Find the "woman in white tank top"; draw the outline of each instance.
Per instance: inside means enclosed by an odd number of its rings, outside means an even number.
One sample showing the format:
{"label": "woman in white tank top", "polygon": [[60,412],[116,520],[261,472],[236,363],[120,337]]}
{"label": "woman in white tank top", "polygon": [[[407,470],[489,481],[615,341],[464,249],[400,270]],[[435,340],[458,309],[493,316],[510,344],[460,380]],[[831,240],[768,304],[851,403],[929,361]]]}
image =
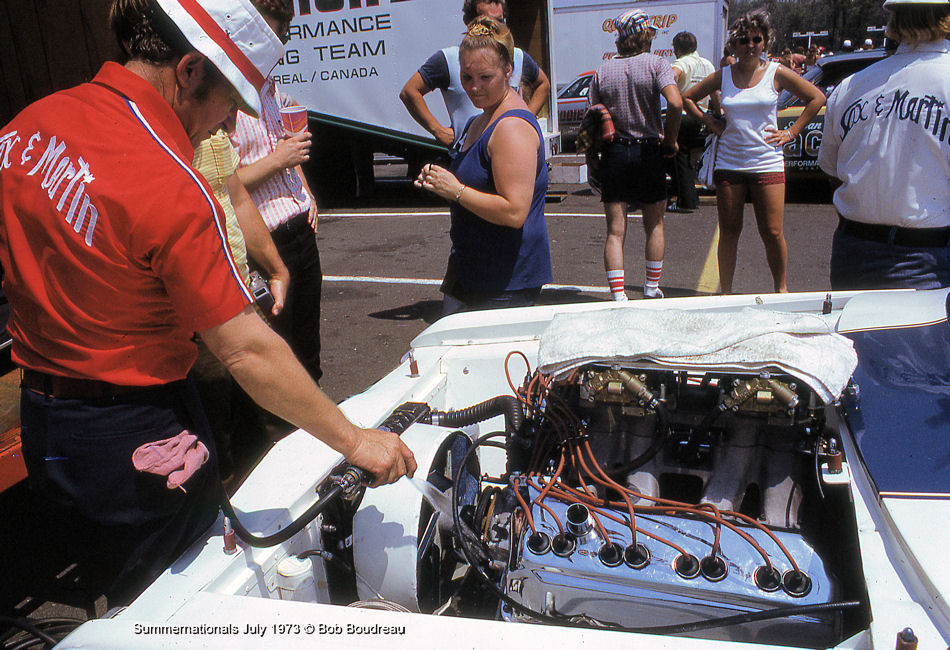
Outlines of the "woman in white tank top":
{"label": "woman in white tank top", "polygon": [[[731,293],[746,196],[751,195],[759,233],[765,245],[767,259],[776,292],[787,292],[786,279],[787,253],[783,230],[785,188],[783,147],[800,133],[825,102],[822,92],[787,67],[762,59],[773,36],[768,14],[762,11],[752,11],[736,20],[730,31],[730,45],[737,58],[736,63],[714,73],[683,94],[685,108],[719,137],[714,176],[719,217],[719,236],[718,259],[721,290],[723,294]],[[787,90],[802,99],[806,105],[799,118],[785,130],[777,130],[777,97],[782,90]],[[721,91],[724,120],[702,111],[695,102],[717,91]]]}

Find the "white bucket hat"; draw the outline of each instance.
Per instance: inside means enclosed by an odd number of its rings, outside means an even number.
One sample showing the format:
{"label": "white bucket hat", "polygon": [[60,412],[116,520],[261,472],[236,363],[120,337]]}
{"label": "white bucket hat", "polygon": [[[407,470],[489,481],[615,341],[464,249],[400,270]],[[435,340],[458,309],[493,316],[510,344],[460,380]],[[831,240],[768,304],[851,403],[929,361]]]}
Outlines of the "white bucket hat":
{"label": "white bucket hat", "polygon": [[283,44],[261,15],[248,0],[157,0],[157,3],[181,31],[190,44],[213,63],[239,93],[245,105],[241,109],[257,118],[261,110],[260,92],[270,72],[284,53]]}

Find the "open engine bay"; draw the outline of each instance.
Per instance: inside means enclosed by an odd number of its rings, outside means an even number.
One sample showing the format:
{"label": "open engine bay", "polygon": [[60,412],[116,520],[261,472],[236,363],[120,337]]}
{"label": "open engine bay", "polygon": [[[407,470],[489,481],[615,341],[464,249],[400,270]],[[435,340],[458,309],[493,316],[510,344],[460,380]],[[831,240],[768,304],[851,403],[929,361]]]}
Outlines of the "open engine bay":
{"label": "open engine bay", "polygon": [[[383,425],[411,440],[421,461],[419,476],[447,497],[448,507],[383,489],[371,490],[323,513],[321,529],[328,598],[334,603],[430,613],[785,645],[827,647],[868,625],[859,558],[839,433],[826,416],[833,411],[804,383],[787,374],[687,371],[643,365],[589,364],[558,380],[534,371],[516,388],[509,373],[518,352],[505,359],[505,372],[515,393],[443,412],[424,402],[409,402],[397,409]],[[484,470],[477,460],[484,454],[501,452],[504,460],[496,473]],[[471,425],[504,419],[495,432]],[[288,599],[307,599],[304,590],[287,594]]]}

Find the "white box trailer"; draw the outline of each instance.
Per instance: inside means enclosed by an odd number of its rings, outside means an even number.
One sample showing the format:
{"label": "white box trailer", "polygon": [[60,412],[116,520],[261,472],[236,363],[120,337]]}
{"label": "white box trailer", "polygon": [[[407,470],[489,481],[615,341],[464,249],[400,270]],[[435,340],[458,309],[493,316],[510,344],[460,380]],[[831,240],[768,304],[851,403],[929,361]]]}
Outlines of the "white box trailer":
{"label": "white box trailer", "polygon": [[[281,87],[309,110],[314,139],[315,178],[334,176],[333,186],[323,190],[346,194],[361,193],[372,180],[372,155],[377,151],[416,159],[427,154],[431,157],[446,150],[412,119],[397,95],[407,80],[437,49],[458,44],[464,35],[461,0],[294,0],[295,14],[285,55],[273,73]],[[554,54],[550,37],[551,0],[514,0],[509,3],[509,23],[518,46],[530,53],[550,78]],[[558,151],[559,141],[552,81],[547,120],[542,120],[548,156]],[[449,120],[439,91],[425,96],[431,111],[445,124]]]}
{"label": "white box trailer", "polygon": [[616,55],[615,38],[612,20],[627,9],[640,8],[648,14],[658,33],[652,48],[652,53],[674,60],[672,38],[681,31],[689,31],[697,37],[698,53],[718,66],[726,41],[728,0],[681,0],[674,2],[659,0],[608,1],[604,0],[552,0],[553,25],[552,38],[555,44],[556,85],[561,88],[582,73],[597,69],[602,61]]}

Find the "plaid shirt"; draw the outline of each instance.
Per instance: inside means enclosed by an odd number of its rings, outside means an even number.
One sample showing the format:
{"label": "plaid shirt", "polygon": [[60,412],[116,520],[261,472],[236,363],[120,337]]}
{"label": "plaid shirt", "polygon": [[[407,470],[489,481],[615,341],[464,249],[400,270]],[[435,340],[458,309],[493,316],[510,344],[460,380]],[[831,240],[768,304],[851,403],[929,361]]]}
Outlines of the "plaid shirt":
{"label": "plaid shirt", "polygon": [[576,138],[576,149],[578,153],[595,152],[605,144],[612,142],[615,132],[612,116],[603,104],[596,104],[589,107],[584,116]]}

